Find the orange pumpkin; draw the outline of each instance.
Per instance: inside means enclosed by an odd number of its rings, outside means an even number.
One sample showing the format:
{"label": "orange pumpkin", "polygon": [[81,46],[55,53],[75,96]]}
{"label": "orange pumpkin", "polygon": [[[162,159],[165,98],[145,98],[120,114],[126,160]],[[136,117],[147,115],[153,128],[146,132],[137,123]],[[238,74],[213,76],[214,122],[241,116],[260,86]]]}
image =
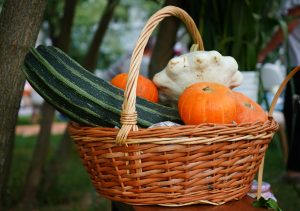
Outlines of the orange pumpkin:
{"label": "orange pumpkin", "polygon": [[227,87],[221,84],[215,83],[203,82],[199,82],[201,83],[196,83],[187,88],[181,95],[178,102],[178,108],[180,116],[184,123],[187,124],[195,125],[203,123],[231,123],[235,120],[236,116],[236,102],[235,97],[232,91]]}
{"label": "orange pumpkin", "polygon": [[[138,78],[137,86],[136,95],[152,102],[158,102],[158,92],[157,88],[153,82],[149,79],[143,76],[139,75]],[[128,77],[128,73],[123,73],[116,75],[111,81],[111,83],[115,86],[124,90],[125,90],[126,86],[127,79]]]}
{"label": "orange pumpkin", "polygon": [[260,105],[259,105],[254,101],[240,92],[235,92],[236,91],[233,92],[236,98],[237,110],[238,115],[237,115],[235,120],[237,124],[238,123],[255,122],[263,122],[267,120],[267,115]]}

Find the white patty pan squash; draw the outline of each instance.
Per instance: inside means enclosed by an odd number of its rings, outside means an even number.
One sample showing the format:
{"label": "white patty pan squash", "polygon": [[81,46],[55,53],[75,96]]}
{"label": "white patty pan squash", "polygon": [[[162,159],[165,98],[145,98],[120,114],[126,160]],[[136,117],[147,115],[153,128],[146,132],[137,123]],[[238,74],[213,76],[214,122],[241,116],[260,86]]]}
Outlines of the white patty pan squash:
{"label": "white patty pan squash", "polygon": [[222,56],[219,52],[215,51],[194,51],[171,59],[165,69],[158,73],[154,76],[153,80],[159,90],[160,95],[160,99],[162,102],[171,101],[177,101],[179,96],[184,90],[186,88],[195,83],[200,82],[213,82],[220,83],[228,87],[233,88],[240,85],[243,79],[243,77],[240,71],[238,71],[238,65],[236,61],[233,57],[227,56]]}

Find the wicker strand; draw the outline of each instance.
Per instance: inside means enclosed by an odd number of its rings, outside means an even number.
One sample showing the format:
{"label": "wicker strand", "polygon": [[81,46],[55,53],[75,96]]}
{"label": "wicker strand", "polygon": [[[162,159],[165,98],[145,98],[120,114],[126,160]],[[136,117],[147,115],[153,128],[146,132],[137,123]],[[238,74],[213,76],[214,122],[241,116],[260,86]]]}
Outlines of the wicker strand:
{"label": "wicker strand", "polygon": [[131,129],[134,131],[136,131],[138,130],[137,123],[137,113],[135,112],[130,114],[130,113],[121,112],[121,117],[120,121],[122,125],[122,128],[124,128],[124,133],[118,133],[116,140],[116,142],[118,145],[122,145],[125,144],[126,139]]}
{"label": "wicker strand", "polygon": [[[173,16],[177,17],[183,21],[192,37],[194,42],[199,45],[199,50],[204,50],[203,43],[201,36],[194,22],[190,16],[183,10],[177,7],[171,6],[167,6],[160,10],[152,16],[150,18],[143,29],[137,43],[132,55],[131,60],[129,71],[128,78],[124,95],[123,109],[123,113],[127,115],[127,116],[136,113],[136,107],[135,109],[136,99],[136,94],[137,80],[140,66],[142,61],[143,53],[149,38],[157,25],[165,18],[169,16]],[[125,143],[127,136],[131,130],[137,131],[138,129],[137,125],[131,122],[136,122],[137,116],[135,116],[135,120],[123,122],[120,130],[116,138],[116,142],[119,144]],[[121,116],[121,119],[126,117]]]}
{"label": "wicker strand", "polygon": [[126,112],[121,112],[121,118],[120,120],[121,124],[134,125],[138,124],[137,123],[137,114],[136,112],[132,114],[124,113]]}
{"label": "wicker strand", "polygon": [[277,102],[279,97],[286,86],[288,82],[300,69],[300,65],[296,67],[289,73],[281,84],[272,101],[269,112],[269,116],[272,116]]}
{"label": "wicker strand", "polygon": [[257,195],[257,199],[259,199],[261,197],[262,185],[263,176],[264,162],[265,157],[264,156],[259,167],[258,178],[258,184]]}

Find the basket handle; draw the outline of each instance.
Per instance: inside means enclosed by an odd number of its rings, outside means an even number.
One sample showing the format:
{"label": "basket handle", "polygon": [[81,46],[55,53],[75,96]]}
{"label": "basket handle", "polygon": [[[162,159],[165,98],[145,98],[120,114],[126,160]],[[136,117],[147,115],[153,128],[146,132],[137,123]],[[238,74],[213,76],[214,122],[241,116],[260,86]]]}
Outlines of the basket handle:
{"label": "basket handle", "polygon": [[271,103],[270,109],[268,114],[270,115],[268,116],[272,116],[278,99],[284,89],[289,81],[300,69],[300,65],[296,67],[286,76],[286,77],[281,84],[274,97]]}
{"label": "basket handle", "polygon": [[154,14],[150,18],[144,27],[138,39],[132,55],[130,65],[127,83],[125,89],[120,122],[122,126],[117,135],[116,140],[117,144],[125,144],[126,140],[128,134],[131,130],[136,131],[138,130],[137,123],[137,116],[135,104],[136,104],[136,93],[137,81],[140,67],[142,60],[144,50],[149,38],[157,25],[165,18],[170,16],[174,16],[180,19],[186,26],[193,39],[194,43],[198,45],[199,50],[204,50],[203,43],[202,39],[197,27],[194,22],[192,18],[183,10],[177,7],[173,6],[166,6]]}
{"label": "basket handle", "polygon": [[[296,67],[285,77],[285,78],[281,84],[274,97],[271,103],[270,109],[268,115],[271,116],[272,116],[278,99],[284,89],[289,81],[300,69],[300,65]],[[257,194],[257,198],[258,200],[261,196],[262,186],[263,177],[264,161],[264,156],[262,160],[262,161],[259,167],[258,176],[258,185]]]}

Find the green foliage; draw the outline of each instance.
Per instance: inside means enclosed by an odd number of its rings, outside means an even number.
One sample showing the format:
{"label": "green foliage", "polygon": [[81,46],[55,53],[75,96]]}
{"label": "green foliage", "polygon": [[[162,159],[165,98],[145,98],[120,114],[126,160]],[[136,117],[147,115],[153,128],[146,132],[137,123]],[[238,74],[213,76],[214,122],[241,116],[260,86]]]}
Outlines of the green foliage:
{"label": "green foliage", "polygon": [[281,211],[283,210],[279,207],[277,202],[273,199],[269,199],[267,200],[262,197],[260,198],[256,201],[253,202],[253,206],[256,207],[261,207],[270,209],[272,210]]}
{"label": "green foliage", "polygon": [[254,70],[256,65],[258,52],[270,37],[275,27],[278,26],[277,16],[276,16],[281,0],[271,1],[269,0],[265,1],[255,0],[251,1],[247,0],[225,0],[221,1],[213,0],[203,0],[199,6],[199,18],[200,16],[199,27],[200,31],[203,37],[206,50],[211,50],[215,49],[224,55],[228,55],[233,56],[237,61],[241,70]]}
{"label": "green foliage", "polygon": [[74,26],[78,27],[82,27],[91,28],[91,26],[93,26],[98,23],[99,18],[101,15],[106,5],[106,1],[100,0],[89,0],[87,1],[79,1],[76,8],[76,15],[74,21]]}
{"label": "green foliage", "polygon": [[[140,18],[145,22],[151,14],[158,10],[161,4],[151,1],[138,1],[134,2],[130,0],[121,0],[119,4],[116,8],[115,12],[107,32],[108,36],[105,36],[100,52],[98,60],[98,68],[102,69],[106,69],[113,63],[123,56],[127,49],[123,45],[122,37],[132,29],[132,19],[130,19],[130,8],[135,7],[139,8],[141,14]],[[72,38],[73,42],[71,48],[70,55],[78,61],[81,62],[85,55],[92,39],[103,10],[106,5],[106,1],[96,0],[91,0],[87,1],[80,1],[77,6],[73,29]],[[134,42],[136,40],[130,40],[130,42]]]}
{"label": "green foliage", "polygon": [[48,23],[49,33],[49,37],[57,37],[59,33],[60,23],[61,17],[62,19],[63,13],[64,1],[56,0],[50,0],[52,1],[48,1],[44,15],[44,20]]}

